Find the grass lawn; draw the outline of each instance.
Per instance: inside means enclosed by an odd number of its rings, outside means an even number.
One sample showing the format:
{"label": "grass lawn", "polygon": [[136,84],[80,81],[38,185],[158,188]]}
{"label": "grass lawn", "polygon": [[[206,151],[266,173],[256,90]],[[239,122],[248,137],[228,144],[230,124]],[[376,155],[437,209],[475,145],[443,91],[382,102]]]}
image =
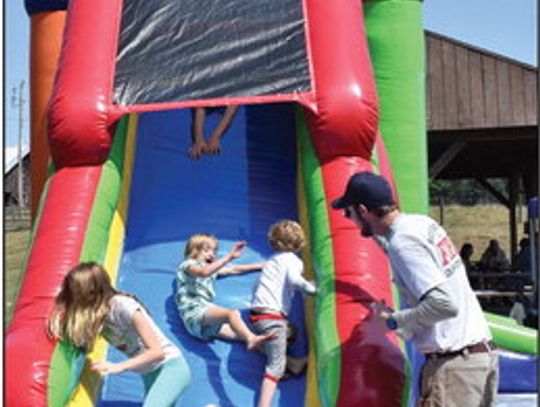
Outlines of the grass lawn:
{"label": "grass lawn", "polygon": [[30,235],[30,230],[9,231],[5,232],[4,239],[5,261],[4,282],[4,299],[5,303],[4,310],[4,327],[8,325],[13,311],[13,307],[19,290],[22,279],[22,273]]}

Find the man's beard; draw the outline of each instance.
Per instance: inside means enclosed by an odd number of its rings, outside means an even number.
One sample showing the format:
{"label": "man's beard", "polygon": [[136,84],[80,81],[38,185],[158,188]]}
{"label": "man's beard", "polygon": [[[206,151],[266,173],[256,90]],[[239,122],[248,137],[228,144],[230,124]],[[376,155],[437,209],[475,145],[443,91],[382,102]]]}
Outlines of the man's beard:
{"label": "man's beard", "polygon": [[361,224],[362,226],[361,231],[361,235],[364,237],[370,237],[374,235],[371,226],[367,223],[362,221]]}

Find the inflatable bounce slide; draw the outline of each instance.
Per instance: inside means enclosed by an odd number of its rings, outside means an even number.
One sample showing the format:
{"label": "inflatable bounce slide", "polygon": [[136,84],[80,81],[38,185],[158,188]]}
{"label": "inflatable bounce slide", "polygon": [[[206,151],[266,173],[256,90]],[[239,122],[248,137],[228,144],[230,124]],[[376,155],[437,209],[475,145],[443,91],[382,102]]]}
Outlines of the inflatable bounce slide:
{"label": "inflatable bounce slide", "polygon": [[[32,28],[32,192],[39,196],[24,279],[5,341],[7,406],[108,406],[136,407],[142,404],[143,386],[137,374],[98,377],[89,370],[89,360],[123,357],[100,339],[89,355],[46,336],[45,324],[64,275],[78,262],[92,260],[104,264],[117,288],[136,294],[143,301],[162,330],[181,348],[191,369],[191,382],[177,405],[193,407],[211,405],[243,407],[255,404],[264,364],[263,355],[246,351],[241,344],[222,341],[204,343],[187,335],[174,304],[174,281],[186,240],[194,233],[212,233],[220,239],[219,252],[224,254],[236,240],[246,240],[249,245],[237,263],[259,262],[271,255],[266,237],[269,226],[283,218],[300,220],[310,240],[302,255],[308,278],[316,279],[320,290],[314,298],[296,297],[291,318],[300,329],[291,354],[309,357],[307,374],[280,383],[274,406],[326,406],[413,406],[416,398],[414,385],[422,356],[398,337],[381,335],[370,319],[370,303],[377,298],[399,307],[384,253],[329,205],[340,194],[350,175],[363,169],[379,173],[391,180],[404,211],[427,212],[424,46],[420,0],[321,1],[317,0],[156,0],[141,2],[130,0],[26,0]],[[529,395],[536,392],[536,332],[513,324],[503,317],[489,316],[501,353],[501,393]],[[194,107],[241,106],[221,143],[221,154],[192,159],[186,155],[192,141]],[[217,304],[243,310],[247,309],[257,272],[219,279]],[[206,127],[215,126],[220,116],[220,109],[209,109]]]}

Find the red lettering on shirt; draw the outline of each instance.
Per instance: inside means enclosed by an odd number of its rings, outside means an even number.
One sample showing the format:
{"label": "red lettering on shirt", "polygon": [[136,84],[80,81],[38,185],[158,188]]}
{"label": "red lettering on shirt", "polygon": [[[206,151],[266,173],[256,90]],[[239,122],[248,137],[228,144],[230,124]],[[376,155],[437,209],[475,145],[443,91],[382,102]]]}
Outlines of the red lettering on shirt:
{"label": "red lettering on shirt", "polygon": [[437,243],[437,247],[438,247],[441,254],[443,266],[448,265],[453,258],[458,255],[457,251],[456,251],[455,247],[448,237],[448,235],[441,240]]}

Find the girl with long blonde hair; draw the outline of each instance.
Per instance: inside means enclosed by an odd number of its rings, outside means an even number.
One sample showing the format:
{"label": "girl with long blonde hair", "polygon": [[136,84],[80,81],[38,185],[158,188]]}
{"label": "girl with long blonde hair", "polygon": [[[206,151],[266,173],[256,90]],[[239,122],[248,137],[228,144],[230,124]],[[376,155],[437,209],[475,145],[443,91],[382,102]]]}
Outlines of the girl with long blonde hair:
{"label": "girl with long blonde hair", "polygon": [[115,363],[106,360],[94,361],[91,366],[92,370],[102,375],[115,374],[130,370],[141,374],[144,382],[146,394],[143,407],[166,407],[173,406],[190,381],[190,373],[189,368],[181,352],[163,333],[149,315],[143,304],[132,295],[118,291],[111,285],[109,276],[102,266],[94,262],[86,262],[75,266],[65,277],[49,321],[49,331],[54,338],[66,341],[89,352],[99,334],[129,358],[121,362]]}

